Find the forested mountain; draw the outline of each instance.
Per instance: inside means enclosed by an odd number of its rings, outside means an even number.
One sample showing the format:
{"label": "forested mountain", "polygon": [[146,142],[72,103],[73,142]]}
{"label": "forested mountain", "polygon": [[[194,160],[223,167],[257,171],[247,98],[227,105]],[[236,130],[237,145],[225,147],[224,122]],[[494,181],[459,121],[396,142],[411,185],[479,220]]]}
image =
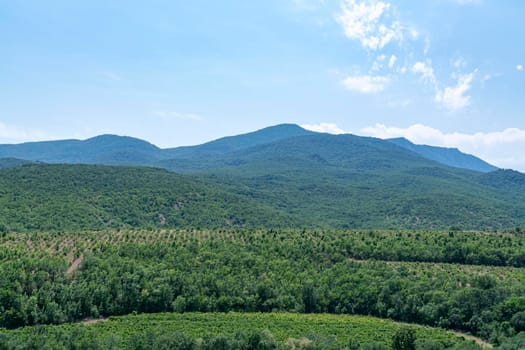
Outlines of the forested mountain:
{"label": "forested mountain", "polygon": [[16,168],[0,169],[0,226],[2,231],[27,231],[92,229],[132,227],[200,227],[263,226],[277,227],[280,223],[299,224],[290,216],[247,197],[226,192],[218,186],[206,184],[199,180],[179,175],[160,169],[140,167],[121,167],[86,165],[29,165]]}
{"label": "forested mountain", "polygon": [[482,175],[479,179],[480,183],[504,191],[518,193],[525,193],[525,174],[515,171],[506,169],[508,170],[500,170]]}
{"label": "forested mountain", "polygon": [[196,146],[161,149],[146,141],[126,136],[106,135],[97,136],[86,140],[68,140],[33,142],[18,144],[8,144],[0,145],[0,158],[13,158],[51,163],[93,164],[114,165],[151,165],[160,160],[176,158],[195,158],[203,156],[221,155],[262,144],[297,136],[315,134],[292,124],[284,124],[267,128],[250,133],[236,136],[226,137]]}
{"label": "forested mountain", "polygon": [[[447,227],[452,226],[493,228],[520,225],[525,220],[525,205],[523,192],[517,193],[509,188],[490,186],[484,183],[482,173],[449,167],[424,158],[403,148],[381,140],[348,135],[315,134],[287,139],[230,153],[222,157],[202,157],[198,161],[186,160],[173,160],[161,163],[165,167],[178,171],[194,173],[218,184],[229,186],[230,191],[243,195],[247,195],[298,216],[312,218],[317,222],[336,227]],[[498,173],[493,175],[493,182],[502,175]]]}
{"label": "forested mountain", "polygon": [[[188,226],[221,227],[226,226],[392,228],[441,228],[452,227],[495,229],[525,225],[525,175],[510,170],[485,173],[448,166],[427,158],[389,141],[352,135],[332,135],[307,131],[295,125],[280,125],[244,135],[220,139],[200,146],[162,150],[147,142],[132,138],[107,135],[83,141],[74,140],[5,146],[0,147],[0,155],[7,155],[10,148],[18,156],[34,160],[51,162],[148,165],[186,174],[182,176],[161,169],[145,168],[119,168],[99,166],[33,165],[12,169],[5,169],[0,172],[0,188],[5,192],[0,198],[4,205],[0,210],[0,219],[7,228],[15,230],[60,229],[130,226],[136,227],[163,226],[173,227]],[[177,209],[181,196],[191,204],[182,210]],[[62,219],[52,220],[54,214]]]}
{"label": "forested mountain", "polygon": [[[471,173],[459,174],[449,169],[437,167],[400,169],[384,167],[387,176],[377,170],[367,170],[368,164],[363,162],[358,169],[331,166],[317,167],[318,159],[302,159],[296,158],[276,170],[279,159],[265,160],[230,168],[226,167],[196,176],[183,176],[160,169],[139,167],[119,167],[88,165],[32,165],[0,170],[0,227],[5,231],[72,230],[86,228],[131,227],[307,227],[374,228],[445,228],[453,226],[468,228],[499,228],[520,226],[525,223],[525,203],[522,192],[512,192],[481,183],[487,178],[476,178]],[[497,184],[497,178],[491,178],[491,184]],[[415,159],[406,159],[406,165]]]}
{"label": "forested mountain", "polygon": [[394,139],[387,140],[397,145],[419,154],[424,157],[446,165],[482,172],[489,172],[497,170],[498,168],[472,155],[463,153],[455,148],[451,148],[437,147],[425,145],[417,145],[404,138],[396,138]]}
{"label": "forested mountain", "polygon": [[[116,165],[151,165],[171,167],[175,164],[182,169],[205,168],[209,164],[193,165],[208,161],[210,157],[233,159],[238,153],[253,147],[302,136],[313,136],[322,134],[306,130],[295,124],[282,124],[269,127],[250,133],[222,138],[199,145],[165,149],[161,149],[148,142],[136,138],[113,135],[103,135],[84,140],[70,140],[50,141],[0,145],[0,158],[14,158],[51,163],[95,164]],[[396,145],[418,154],[423,157],[450,166],[483,172],[491,172],[497,168],[471,155],[465,154],[456,149],[452,149],[413,144],[405,138],[386,140]],[[386,141],[376,140],[384,143],[386,152],[390,151],[390,146]],[[338,136],[326,135],[334,138]]]}
{"label": "forested mountain", "polygon": [[156,158],[161,150],[157,147],[145,141],[134,138],[114,135],[103,135],[85,140],[67,140],[53,141],[33,142],[9,145],[0,145],[0,157],[12,157],[20,159],[50,163],[119,164],[147,164]]}

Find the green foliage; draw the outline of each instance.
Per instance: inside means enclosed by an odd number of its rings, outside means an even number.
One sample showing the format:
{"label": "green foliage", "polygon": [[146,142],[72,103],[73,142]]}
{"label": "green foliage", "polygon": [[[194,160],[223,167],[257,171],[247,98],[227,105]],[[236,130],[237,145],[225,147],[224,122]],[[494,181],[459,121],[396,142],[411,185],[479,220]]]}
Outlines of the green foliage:
{"label": "green foliage", "polygon": [[416,339],[415,330],[408,327],[404,327],[397,330],[394,334],[392,338],[392,350],[416,350]]}
{"label": "green foliage", "polygon": [[[279,350],[341,350],[348,349],[347,344],[353,345],[352,349],[390,349],[392,335],[404,326],[391,321],[361,316],[333,315],[306,315],[283,313],[221,313],[186,313],[184,314],[146,314],[115,317],[91,325],[75,324],[51,326],[28,327],[10,331],[0,330],[0,349],[27,349],[36,344],[39,349],[51,348],[136,349],[177,349],[200,350],[208,349]],[[432,340],[440,344],[447,344],[440,349],[448,349],[465,342],[443,330],[426,327],[414,326],[417,338]]]}
{"label": "green foliage", "polygon": [[67,230],[142,227],[152,228],[159,227],[219,227],[262,226],[266,223],[270,226],[278,226],[284,222],[295,224],[294,220],[287,215],[257,202],[253,199],[229,193],[213,185],[208,185],[200,181],[159,169],[74,165],[30,165],[18,168],[0,170],[0,220],[10,232],[20,232],[54,230],[58,231]]}
{"label": "green foliage", "polygon": [[521,311],[514,314],[510,321],[511,324],[517,332],[520,332],[525,331],[525,311]]}
{"label": "green foliage", "polygon": [[[369,231],[305,230],[113,230],[92,232],[9,234],[0,240],[0,285],[0,326],[12,328],[28,325],[70,322],[90,318],[148,312],[264,312],[279,311],[371,315],[409,322],[465,330],[496,341],[514,335],[516,330],[511,323],[514,315],[524,311],[525,277],[522,268],[480,265],[489,250],[503,264],[512,262],[516,249],[523,244],[524,237],[493,233],[476,233],[425,231]],[[452,247],[457,248],[466,255],[448,254]],[[73,261],[80,256],[82,260],[75,271]],[[479,265],[464,265],[465,261],[478,261]]]}

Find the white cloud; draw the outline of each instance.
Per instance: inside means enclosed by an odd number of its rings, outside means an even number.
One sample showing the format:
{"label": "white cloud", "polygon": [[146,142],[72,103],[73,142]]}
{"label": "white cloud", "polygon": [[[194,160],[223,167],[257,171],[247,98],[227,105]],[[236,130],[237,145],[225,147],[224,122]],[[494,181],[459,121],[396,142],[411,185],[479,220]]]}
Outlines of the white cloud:
{"label": "white cloud", "polygon": [[446,108],[452,111],[456,111],[462,109],[470,104],[471,97],[465,94],[471,89],[472,81],[475,73],[469,73],[471,74],[462,75],[458,77],[457,85],[453,87],[447,87],[442,90],[438,90],[435,96],[435,102],[442,104]]}
{"label": "white cloud", "polygon": [[348,38],[359,41],[364,48],[372,50],[377,50],[382,48],[392,41],[403,39],[403,30],[401,24],[395,19],[389,24],[383,21],[389,16],[391,8],[391,4],[383,1],[373,1],[367,0],[363,1],[351,0],[342,0],[341,5],[341,13],[335,17],[342,26],[345,34]]}
{"label": "white cloud", "polygon": [[523,71],[524,68],[523,65],[519,64],[516,66],[516,69],[519,71]]}
{"label": "white cloud", "polygon": [[465,67],[467,63],[465,59],[462,57],[457,57],[456,59],[452,60],[451,59],[451,64],[454,68],[459,69]]}
{"label": "white cloud", "polygon": [[392,55],[389,60],[388,65],[388,66],[391,70],[395,64],[395,63],[397,59],[398,58],[394,55]]}
{"label": "white cloud", "polygon": [[360,133],[370,136],[381,138],[385,138],[404,137],[417,144],[425,144],[444,147],[455,147],[466,153],[473,154],[499,167],[516,169],[521,171],[525,171],[525,153],[520,150],[525,149],[525,130],[514,128],[508,128],[501,131],[471,133],[473,134],[455,132],[451,133],[446,133],[434,128],[420,124],[413,125],[406,128],[392,127],[381,124],[376,125],[362,129]]}
{"label": "white cloud", "polygon": [[426,63],[424,62],[416,62],[412,67],[412,72],[417,74],[421,74],[423,80],[428,82],[435,83],[436,79],[435,78],[434,72],[431,61],[427,61]]}
{"label": "white cloud", "polygon": [[41,131],[23,128],[17,126],[9,125],[0,122],[0,143],[15,143],[31,141],[37,141],[49,139],[53,138]]}
{"label": "white cloud", "polygon": [[179,120],[189,120],[198,121],[203,119],[203,117],[197,114],[189,113],[183,113],[172,111],[157,111],[153,113],[165,121],[170,121],[178,119]]}
{"label": "white cloud", "polygon": [[371,71],[375,72],[379,71],[383,68],[383,64],[380,61],[376,60],[373,64],[371,68]]}
{"label": "white cloud", "polygon": [[317,132],[335,134],[342,134],[346,133],[343,129],[339,128],[335,123],[322,123],[318,124],[314,124],[316,125],[308,124],[301,125],[302,128],[313,131]]}
{"label": "white cloud", "polygon": [[382,76],[374,76],[365,75],[361,76],[350,76],[344,79],[341,83],[346,89],[362,93],[375,93],[383,91],[389,82],[389,78]]}

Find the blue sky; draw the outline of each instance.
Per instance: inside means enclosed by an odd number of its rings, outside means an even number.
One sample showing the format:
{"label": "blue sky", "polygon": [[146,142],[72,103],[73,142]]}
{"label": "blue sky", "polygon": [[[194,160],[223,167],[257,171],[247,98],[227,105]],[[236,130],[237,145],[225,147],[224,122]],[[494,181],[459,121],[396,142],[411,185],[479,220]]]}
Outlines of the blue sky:
{"label": "blue sky", "polygon": [[225,1],[183,0],[119,1],[5,0],[0,5],[0,142],[7,143],[64,138],[86,138],[103,133],[136,136],[163,147],[196,144],[223,136],[237,134],[280,123],[292,122],[320,131],[386,137],[404,136],[415,142],[458,148],[477,155],[501,167],[525,170],[525,69],[524,25],[525,2],[518,0],[431,0],[421,1],[305,0]]}

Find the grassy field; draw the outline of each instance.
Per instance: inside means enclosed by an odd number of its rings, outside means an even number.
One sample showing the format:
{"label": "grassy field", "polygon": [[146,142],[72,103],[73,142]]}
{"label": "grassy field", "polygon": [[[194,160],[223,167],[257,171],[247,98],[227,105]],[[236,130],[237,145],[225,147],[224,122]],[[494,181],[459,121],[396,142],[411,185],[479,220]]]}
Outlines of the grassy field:
{"label": "grassy field", "polygon": [[[309,338],[335,346],[347,346],[352,343],[366,344],[381,343],[389,347],[395,332],[406,325],[387,320],[362,316],[315,314],[271,313],[162,313],[160,314],[147,314],[112,317],[108,320],[94,323],[90,322],[54,326],[28,327],[10,331],[0,331],[0,340],[5,345],[15,342],[22,344],[27,343],[32,338],[40,338],[48,344],[59,344],[65,340],[67,334],[75,334],[78,341],[85,338],[100,344],[108,343],[110,338],[113,344],[123,349],[136,349],[134,343],[140,338],[147,338],[154,334],[181,334],[197,340],[212,336],[232,336],[241,330],[246,333],[268,331],[278,343],[284,344],[291,339]],[[465,341],[448,332],[436,328],[417,326],[409,326],[416,331],[417,344],[422,344],[429,340],[446,348],[452,347]]]}

